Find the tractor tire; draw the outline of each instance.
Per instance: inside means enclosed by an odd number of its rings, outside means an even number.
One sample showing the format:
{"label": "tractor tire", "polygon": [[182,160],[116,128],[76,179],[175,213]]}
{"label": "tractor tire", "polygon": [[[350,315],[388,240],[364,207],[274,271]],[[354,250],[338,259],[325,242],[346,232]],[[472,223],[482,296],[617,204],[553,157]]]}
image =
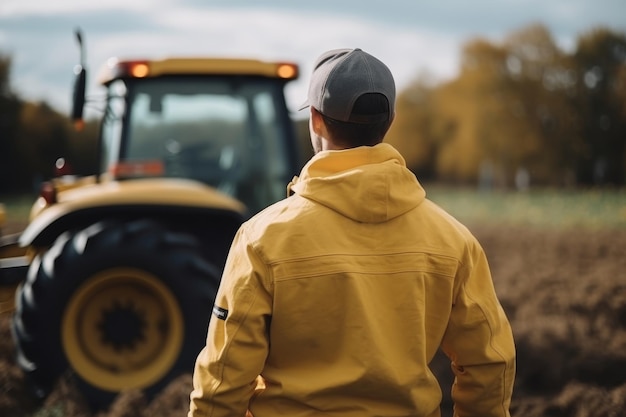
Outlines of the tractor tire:
{"label": "tractor tire", "polygon": [[109,405],[118,393],[127,389],[141,389],[149,399],[180,374],[192,372],[195,359],[205,343],[207,327],[220,279],[220,271],[202,257],[200,244],[192,235],[170,232],[154,221],[141,220],[129,222],[100,222],[80,231],[61,235],[47,252],[35,258],[27,278],[16,295],[16,309],[12,326],[19,364],[41,399],[50,392],[60,375],[69,369],[91,407],[100,410]]}

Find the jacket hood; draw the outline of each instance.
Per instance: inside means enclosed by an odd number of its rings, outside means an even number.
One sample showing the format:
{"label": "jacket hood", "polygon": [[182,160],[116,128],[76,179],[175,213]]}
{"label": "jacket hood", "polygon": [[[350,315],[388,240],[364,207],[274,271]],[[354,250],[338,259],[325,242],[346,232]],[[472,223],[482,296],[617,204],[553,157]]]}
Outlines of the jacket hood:
{"label": "jacket hood", "polygon": [[395,148],[388,144],[382,143],[372,147],[366,146],[343,150],[322,151],[315,155],[303,168],[299,177],[295,177],[288,187],[290,191],[310,200],[312,200],[356,221],[367,223],[380,223],[390,220],[418,206],[425,198],[425,192],[414,175],[406,166],[405,160]]}

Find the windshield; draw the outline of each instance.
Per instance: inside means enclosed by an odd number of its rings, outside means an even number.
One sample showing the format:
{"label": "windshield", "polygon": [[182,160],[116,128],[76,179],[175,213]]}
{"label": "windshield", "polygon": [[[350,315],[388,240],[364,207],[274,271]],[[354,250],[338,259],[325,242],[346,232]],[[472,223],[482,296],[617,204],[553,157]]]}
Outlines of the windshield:
{"label": "windshield", "polygon": [[244,202],[253,213],[284,197],[287,182],[291,179],[296,161],[290,159],[291,126],[284,101],[281,81],[261,78],[226,77],[169,77],[127,82],[125,88],[125,117],[127,118],[119,151],[119,159],[127,161],[157,161],[162,164],[165,176],[190,178],[206,183]]}

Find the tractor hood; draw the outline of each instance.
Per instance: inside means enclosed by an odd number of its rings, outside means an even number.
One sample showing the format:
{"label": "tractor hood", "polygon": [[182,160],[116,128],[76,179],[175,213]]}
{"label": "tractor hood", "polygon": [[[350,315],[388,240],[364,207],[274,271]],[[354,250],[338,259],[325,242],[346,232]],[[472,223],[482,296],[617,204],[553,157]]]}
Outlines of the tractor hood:
{"label": "tractor hood", "polygon": [[32,212],[34,214],[29,225],[20,237],[20,246],[29,246],[46,228],[62,219],[73,218],[75,214],[98,210],[116,210],[121,211],[128,207],[145,207],[146,211],[157,208],[175,208],[210,209],[236,213],[243,216],[247,208],[239,201],[222,193],[211,187],[192,180],[173,178],[147,178],[130,180],[96,183],[59,192],[57,199],[57,203],[46,207],[45,201],[41,198],[36,202]]}
{"label": "tractor hood", "polygon": [[71,189],[59,193],[58,203],[62,205],[68,204],[73,207],[86,206],[140,204],[176,205],[221,208],[226,210],[245,211],[243,204],[211,187],[192,180],[173,178],[147,178],[140,179],[99,183],[83,187]]}

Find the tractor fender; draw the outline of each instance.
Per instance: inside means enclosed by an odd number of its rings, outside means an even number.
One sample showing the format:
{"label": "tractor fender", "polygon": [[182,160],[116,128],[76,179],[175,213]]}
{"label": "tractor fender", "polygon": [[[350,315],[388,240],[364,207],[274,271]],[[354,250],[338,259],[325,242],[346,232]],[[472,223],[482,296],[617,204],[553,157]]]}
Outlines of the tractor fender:
{"label": "tractor fender", "polygon": [[129,180],[98,183],[63,191],[58,194],[57,203],[47,206],[40,200],[34,205],[42,205],[40,209],[34,207],[32,212],[36,213],[20,236],[19,245],[23,247],[42,247],[50,245],[62,232],[110,217],[130,217],[135,218],[155,216],[178,216],[182,222],[191,216],[209,213],[228,218],[237,223],[241,223],[246,215],[246,207],[239,201],[222,193],[211,187],[193,180],[169,178],[145,178]]}

